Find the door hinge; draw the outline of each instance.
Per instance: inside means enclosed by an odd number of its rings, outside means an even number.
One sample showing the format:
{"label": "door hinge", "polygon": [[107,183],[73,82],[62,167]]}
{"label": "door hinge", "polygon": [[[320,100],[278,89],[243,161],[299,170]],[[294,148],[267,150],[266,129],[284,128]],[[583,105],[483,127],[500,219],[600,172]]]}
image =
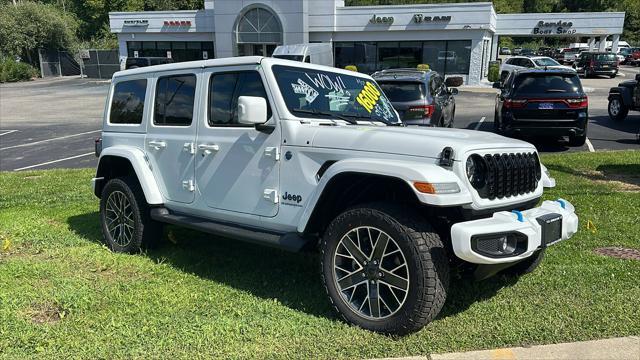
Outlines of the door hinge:
{"label": "door hinge", "polygon": [[275,161],[279,161],[280,159],[280,151],[278,147],[266,147],[265,150],[264,154],[266,157],[270,157],[274,159]]}
{"label": "door hinge", "polygon": [[278,194],[277,190],[273,189],[265,189],[263,193],[263,198],[275,204],[277,204],[279,201]]}
{"label": "door hinge", "polygon": [[184,143],[183,148],[184,151],[190,153],[188,154],[194,155],[196,152],[196,148],[194,143],[192,142],[187,142],[189,143]]}
{"label": "door hinge", "polygon": [[186,180],[182,182],[182,187],[186,190],[190,192],[191,192],[195,191],[195,187],[194,180]]}

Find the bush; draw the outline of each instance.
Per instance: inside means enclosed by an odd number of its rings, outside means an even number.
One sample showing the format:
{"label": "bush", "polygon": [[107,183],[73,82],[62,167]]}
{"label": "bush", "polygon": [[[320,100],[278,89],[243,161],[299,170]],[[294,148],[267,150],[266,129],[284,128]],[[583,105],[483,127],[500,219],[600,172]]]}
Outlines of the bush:
{"label": "bush", "polygon": [[464,81],[463,77],[459,76],[452,76],[446,78],[445,83],[448,87],[457,87],[463,85]]}
{"label": "bush", "polygon": [[499,75],[500,70],[500,66],[499,62],[495,61],[491,61],[489,66],[488,79],[489,82],[496,82],[500,81],[500,73]]}
{"label": "bush", "polygon": [[38,72],[36,68],[26,63],[21,62],[17,62],[11,59],[5,59],[0,61],[0,83],[21,81],[28,80],[38,76]]}

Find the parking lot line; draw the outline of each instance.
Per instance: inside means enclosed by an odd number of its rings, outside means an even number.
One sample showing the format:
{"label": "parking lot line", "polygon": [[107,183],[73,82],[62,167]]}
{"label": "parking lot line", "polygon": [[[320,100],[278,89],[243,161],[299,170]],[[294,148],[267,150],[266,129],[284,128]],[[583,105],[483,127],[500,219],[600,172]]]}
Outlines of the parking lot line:
{"label": "parking lot line", "polygon": [[6,130],[6,131],[0,134],[0,136],[6,135],[12,133],[19,131],[17,130]]}
{"label": "parking lot line", "polygon": [[482,117],[476,125],[474,129],[474,130],[478,130],[482,124],[486,119],[486,117]]}
{"label": "parking lot line", "polygon": [[585,142],[590,152],[595,152],[595,150],[591,142],[588,137],[587,137]]}
{"label": "parking lot line", "polygon": [[0,150],[7,150],[9,149],[23,147],[35,145],[51,141],[59,140],[77,136],[79,136],[94,133],[103,131],[101,130],[93,130],[95,131],[91,131],[80,133],[74,134],[58,137],[39,141],[28,143],[11,146],[2,148],[0,148]]}
{"label": "parking lot line", "polygon": [[46,162],[38,164],[28,166],[12,170],[14,171],[18,171],[25,170],[38,167],[47,165],[64,161],[69,160],[75,159],[88,156],[90,155],[94,155],[94,152],[83,154],[65,158]]}

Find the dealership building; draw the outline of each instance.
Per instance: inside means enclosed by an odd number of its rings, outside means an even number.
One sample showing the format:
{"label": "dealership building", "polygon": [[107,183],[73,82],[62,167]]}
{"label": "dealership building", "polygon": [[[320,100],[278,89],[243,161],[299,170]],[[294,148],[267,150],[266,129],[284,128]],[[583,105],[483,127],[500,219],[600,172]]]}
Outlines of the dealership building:
{"label": "dealership building", "polygon": [[586,37],[591,48],[596,49],[596,41],[602,51],[608,42],[612,43],[613,52],[617,50],[625,16],[625,12],[497,14],[491,2],[471,3],[363,6],[345,6],[344,0],[204,0],[204,9],[187,11],[119,12],[110,13],[110,29],[118,36],[120,57],[169,57],[176,61],[184,61],[250,55],[270,55],[278,44],[331,43],[336,67],[355,65],[359,71],[369,73],[382,69],[415,66],[425,64],[447,76],[462,76],[466,84],[477,84],[487,76],[489,61],[498,57],[498,40],[500,36],[523,37],[546,36],[567,37],[567,44]]}

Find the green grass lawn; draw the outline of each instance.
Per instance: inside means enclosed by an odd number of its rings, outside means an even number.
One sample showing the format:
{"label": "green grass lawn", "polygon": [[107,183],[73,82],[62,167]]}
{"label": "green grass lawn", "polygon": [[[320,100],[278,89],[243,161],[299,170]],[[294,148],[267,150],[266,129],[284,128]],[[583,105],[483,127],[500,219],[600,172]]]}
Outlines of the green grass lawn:
{"label": "green grass lawn", "polygon": [[[577,153],[542,157],[559,184],[544,195],[549,199],[564,197],[575,204],[581,220],[580,232],[573,238],[551,248],[539,270],[519,279],[495,277],[479,283],[468,280],[454,280],[442,315],[418,333],[401,338],[383,336],[346,325],[332,313],[319,280],[318,260],[314,254],[292,254],[170,227],[170,242],[158,250],[134,256],[111,253],[101,242],[96,198],[92,195],[89,182],[94,170],[37,171],[0,174],[0,356],[9,358],[74,356],[84,358],[187,357],[268,358],[359,358],[412,355],[507,346],[562,342],[640,334],[640,261],[612,259],[592,253],[596,247],[619,246],[640,249],[640,151]],[[586,230],[586,220],[591,220],[598,231]]]}

